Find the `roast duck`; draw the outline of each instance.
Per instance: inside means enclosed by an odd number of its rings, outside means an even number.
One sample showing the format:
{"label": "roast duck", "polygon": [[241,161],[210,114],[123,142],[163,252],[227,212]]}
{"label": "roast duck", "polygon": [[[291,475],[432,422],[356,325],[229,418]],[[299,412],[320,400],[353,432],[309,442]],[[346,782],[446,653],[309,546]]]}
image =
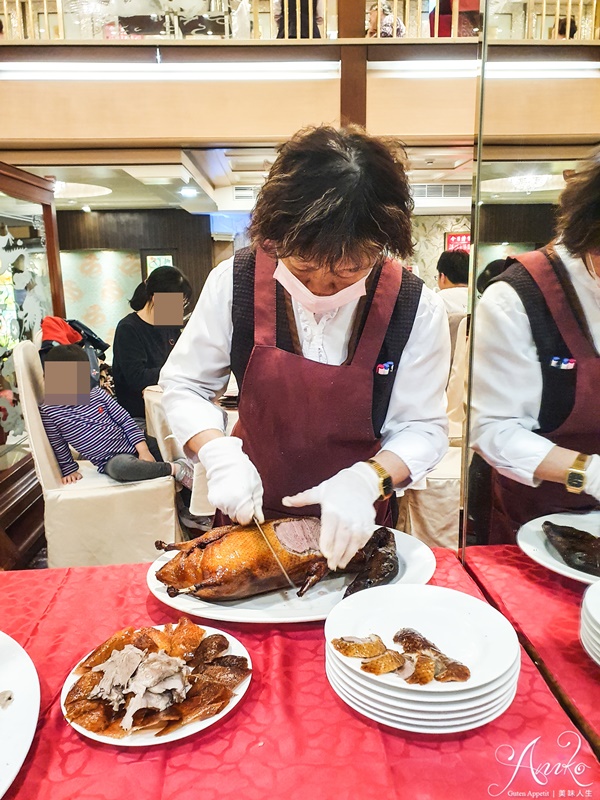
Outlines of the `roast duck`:
{"label": "roast duck", "polygon": [[[235,600],[289,587],[286,579],[257,527],[252,524],[247,526],[232,525],[216,528],[191,541],[175,544],[156,541],[157,549],[179,551],[176,556],[157,571],[156,578],[167,586],[168,595],[190,594],[205,600]],[[299,587],[298,595],[303,596],[306,591],[329,573],[326,560],[318,548],[320,520],[309,516],[268,521],[261,526],[268,540],[294,584]],[[355,573],[356,577],[347,588],[344,596],[366,588],[389,582],[398,574],[398,557],[393,533],[383,527],[376,530],[366,546],[357,553],[345,568],[334,573]]]}

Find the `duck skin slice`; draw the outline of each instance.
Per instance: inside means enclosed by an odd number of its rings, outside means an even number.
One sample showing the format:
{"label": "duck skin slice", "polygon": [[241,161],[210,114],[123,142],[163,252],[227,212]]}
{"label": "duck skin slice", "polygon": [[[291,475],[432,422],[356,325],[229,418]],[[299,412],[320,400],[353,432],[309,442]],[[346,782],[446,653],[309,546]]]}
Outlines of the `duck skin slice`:
{"label": "duck skin slice", "polygon": [[590,533],[568,526],[557,525],[549,521],[545,521],[541,526],[549,541],[558,552],[566,564],[575,569],[595,576],[600,577],[600,538]]}
{"label": "duck skin slice", "polygon": [[400,669],[404,666],[405,662],[404,656],[397,652],[392,650],[386,650],[383,654],[362,662],[361,666],[361,670],[371,674],[380,675],[389,673]]}
{"label": "duck skin slice", "polygon": [[413,657],[415,665],[414,673],[406,679],[407,683],[413,683],[422,684],[427,683],[434,679],[440,682],[464,682],[470,678],[470,671],[468,667],[444,654],[439,648],[416,630],[408,628],[403,628],[394,635],[393,641],[398,644],[402,644],[404,655]]}
{"label": "duck skin slice", "polygon": [[375,634],[371,634],[365,638],[353,637],[344,637],[333,639],[330,644],[339,652],[347,657],[372,658],[386,653],[386,646],[379,636]]}

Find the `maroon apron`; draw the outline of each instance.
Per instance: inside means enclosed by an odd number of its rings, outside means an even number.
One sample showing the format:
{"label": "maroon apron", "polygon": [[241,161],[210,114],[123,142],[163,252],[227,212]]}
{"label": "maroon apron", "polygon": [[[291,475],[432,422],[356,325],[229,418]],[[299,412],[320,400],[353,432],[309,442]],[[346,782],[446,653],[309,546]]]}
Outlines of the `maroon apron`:
{"label": "maroon apron", "polygon": [[[600,388],[600,358],[579,324],[558,277],[545,255],[538,251],[517,256],[517,260],[525,267],[540,289],[562,337],[576,363],[576,384],[574,405],[567,419],[555,430],[542,435],[558,446],[589,454],[600,452],[600,404],[597,399]],[[494,470],[492,474],[492,507],[489,544],[515,543],[516,532],[522,524],[543,515],[572,510],[585,511],[598,507],[596,499],[585,493],[577,494],[568,492],[563,484],[545,481],[537,487],[526,486],[503,476]]]}
{"label": "maroon apron", "polygon": [[[273,276],[276,263],[260,249],[256,256],[254,302],[254,346],[247,365],[240,394],[239,419],[232,433],[242,439],[243,449],[258,470],[264,486],[264,512],[266,518],[296,515],[320,515],[320,506],[289,508],[282,505],[281,498],[309,489],[357,462],[373,457],[380,448],[380,441],[375,435],[372,422],[373,377],[376,364],[391,318],[402,280],[402,268],[390,261],[384,263],[364,327],[351,362],[340,366],[319,363],[276,347],[276,282]],[[391,524],[391,511],[389,501],[376,504],[378,524]]]}

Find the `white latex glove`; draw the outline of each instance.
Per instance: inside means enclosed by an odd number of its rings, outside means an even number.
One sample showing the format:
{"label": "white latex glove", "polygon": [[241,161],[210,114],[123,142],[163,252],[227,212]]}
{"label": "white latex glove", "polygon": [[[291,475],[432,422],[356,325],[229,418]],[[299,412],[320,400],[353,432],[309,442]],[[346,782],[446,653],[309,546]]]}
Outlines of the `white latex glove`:
{"label": "white latex glove", "polygon": [[263,486],[259,473],[242,449],[242,441],[237,437],[227,436],[214,439],[205,444],[198,452],[198,457],[206,471],[208,490],[208,499],[211,504],[242,525],[249,524],[254,516],[262,523],[264,519],[262,506],[263,496]]}
{"label": "white latex glove", "polygon": [[359,549],[367,543],[376,528],[374,503],[380,497],[380,487],[379,478],[374,469],[364,462],[358,462],[349,468],[342,470],[331,478],[312,488],[290,497],[284,497],[282,501],[285,506],[298,507],[315,504],[321,505],[321,519],[320,548],[331,570],[346,566]]}
{"label": "white latex glove", "polygon": [[586,473],[586,482],[583,491],[592,496],[600,502],[600,455],[592,455],[585,471]]}

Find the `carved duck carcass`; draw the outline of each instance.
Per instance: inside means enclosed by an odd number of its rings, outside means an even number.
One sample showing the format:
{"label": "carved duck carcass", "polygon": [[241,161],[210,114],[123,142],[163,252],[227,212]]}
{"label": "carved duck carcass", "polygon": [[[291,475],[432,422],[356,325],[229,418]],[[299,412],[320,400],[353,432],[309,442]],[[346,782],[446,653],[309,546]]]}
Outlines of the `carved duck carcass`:
{"label": "carved duck carcass", "polygon": [[[288,587],[287,581],[256,525],[232,525],[216,528],[188,542],[173,544],[156,541],[157,549],[179,551],[175,557],[160,568],[156,574],[157,579],[167,586],[169,595],[173,597],[182,593],[194,595],[204,600],[231,600],[244,598]],[[306,591],[329,573],[326,560],[318,548],[320,527],[320,520],[310,517],[298,517],[267,521],[261,526],[269,542],[294,584],[299,587],[298,595],[303,596]],[[334,573],[356,573],[356,577],[346,589],[345,596],[360,590],[392,581],[398,572],[398,560],[394,536],[387,528],[378,528],[364,547],[353,558],[345,568]]]}

